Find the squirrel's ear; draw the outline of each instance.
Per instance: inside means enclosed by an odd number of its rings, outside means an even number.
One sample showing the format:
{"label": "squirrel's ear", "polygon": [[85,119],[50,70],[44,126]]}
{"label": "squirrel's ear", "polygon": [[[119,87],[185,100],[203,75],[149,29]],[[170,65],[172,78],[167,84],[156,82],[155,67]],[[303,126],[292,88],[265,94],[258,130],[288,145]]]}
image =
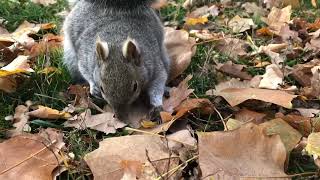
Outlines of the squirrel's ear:
{"label": "squirrel's ear", "polygon": [[101,41],[100,37],[98,35],[96,42],[96,52],[99,60],[103,61],[108,58],[109,52],[108,43],[106,42]]}
{"label": "squirrel's ear", "polygon": [[136,41],[130,38],[129,38],[124,42],[122,50],[123,51],[123,55],[129,62],[133,62],[135,65],[139,66],[141,65],[140,50]]}

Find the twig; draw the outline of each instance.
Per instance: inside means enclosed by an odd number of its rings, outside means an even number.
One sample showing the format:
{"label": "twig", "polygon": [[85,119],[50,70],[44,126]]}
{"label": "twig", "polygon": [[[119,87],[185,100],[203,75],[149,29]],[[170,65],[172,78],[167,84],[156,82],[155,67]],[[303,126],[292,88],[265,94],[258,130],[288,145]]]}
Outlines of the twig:
{"label": "twig", "polygon": [[[128,127],[125,127],[125,130],[130,131],[138,132],[150,135],[159,136],[157,137],[165,138],[165,136],[154,133],[141,130]],[[195,148],[196,148],[196,146],[189,144],[187,144],[187,143],[176,140],[175,139],[167,138],[168,139],[172,141],[173,141],[186,145],[191,146]]]}
{"label": "twig", "polygon": [[224,130],[228,130],[228,128],[225,122],[224,123],[224,119],[221,114],[216,108],[217,107],[213,106],[214,109],[217,113],[220,118],[220,119],[222,122],[224,126]]}
{"label": "twig", "polygon": [[148,151],[149,150],[145,149],[146,155],[148,162],[152,165],[156,172],[159,177],[160,175],[160,179],[163,179],[164,180],[162,175],[160,173],[156,166],[154,165],[149,156]]}
{"label": "twig", "polygon": [[241,176],[241,178],[259,178],[257,179],[264,178],[290,178],[300,176],[312,175],[316,175],[318,173],[316,172],[305,172],[303,173],[294,174],[290,175],[278,176]]}
{"label": "twig", "polygon": [[37,153],[32,154],[25,159],[10,167],[0,172],[0,176],[1,175],[9,171],[23,163],[27,161],[35,156],[39,154],[46,149],[55,143],[56,143],[56,140],[53,141],[48,145],[36,152]]}
{"label": "twig", "polygon": [[161,177],[159,177],[156,179],[154,180],[160,180],[163,175],[164,176],[165,176],[169,174],[174,173],[179,169],[190,162],[191,161],[192,161],[198,158],[200,156],[198,155],[195,156],[187,160],[186,162],[182,163],[169,171],[163,174],[162,175]]}

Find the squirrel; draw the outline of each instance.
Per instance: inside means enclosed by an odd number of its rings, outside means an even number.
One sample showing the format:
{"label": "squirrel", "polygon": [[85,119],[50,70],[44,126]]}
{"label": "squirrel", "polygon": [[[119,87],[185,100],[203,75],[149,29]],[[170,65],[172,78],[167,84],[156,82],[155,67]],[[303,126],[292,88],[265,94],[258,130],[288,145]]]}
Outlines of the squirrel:
{"label": "squirrel", "polygon": [[151,108],[149,116],[153,120],[160,117],[159,114],[162,109],[162,102],[170,67],[170,61],[164,45],[164,34],[161,22],[156,13],[150,6],[156,0],[79,0],[66,19],[63,26],[64,36],[64,63],[69,71],[74,81],[79,82],[87,82],[90,87],[90,94],[97,97],[101,97],[110,105],[118,119],[125,121],[127,117],[129,106],[142,94],[148,97]]}

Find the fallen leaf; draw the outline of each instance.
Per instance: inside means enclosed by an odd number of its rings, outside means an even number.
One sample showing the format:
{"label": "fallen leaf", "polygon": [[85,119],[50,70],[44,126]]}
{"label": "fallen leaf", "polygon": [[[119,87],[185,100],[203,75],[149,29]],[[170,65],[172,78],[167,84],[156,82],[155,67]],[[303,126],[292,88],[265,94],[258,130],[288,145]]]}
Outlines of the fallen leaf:
{"label": "fallen leaf", "polygon": [[257,16],[263,16],[267,14],[267,11],[264,9],[258,6],[257,6],[255,2],[247,2],[243,4],[242,3],[241,7],[244,8],[247,13],[256,15]]}
{"label": "fallen leaf", "polygon": [[12,139],[7,140],[0,144],[0,157],[1,161],[0,166],[0,179],[31,179],[35,180],[52,179],[52,174],[54,169],[58,167],[62,163],[62,158],[59,152],[64,146],[63,138],[63,134],[58,132],[53,129],[46,129],[46,130],[34,135],[30,134],[21,135],[10,138]]}
{"label": "fallen leaf", "polygon": [[91,115],[91,111],[89,109],[79,115],[74,116],[73,118],[69,118],[64,124],[65,127],[74,127],[78,129],[84,129],[88,128],[103,132],[107,134],[114,133],[116,132],[116,129],[122,128],[126,126],[126,124],[118,120],[119,119],[114,118],[114,114],[109,112],[104,113],[95,115]]}
{"label": "fallen leaf", "polygon": [[280,87],[281,84],[282,86],[284,76],[283,73],[277,65],[273,64],[266,66],[266,71],[264,75],[263,75],[259,85],[259,88],[274,89],[279,89]]}
{"label": "fallen leaf", "polygon": [[244,108],[245,109],[242,109],[235,114],[235,119],[240,121],[244,123],[247,122],[251,121],[257,124],[259,124],[263,122],[263,120],[266,116],[266,114],[262,113],[249,110]]}
{"label": "fallen leaf", "polygon": [[247,176],[262,177],[266,178],[270,176],[287,176],[284,172],[284,165],[286,158],[286,150],[279,136],[269,136],[265,135],[262,128],[251,123],[248,123],[233,131],[219,132],[198,133],[199,141],[199,163],[203,178],[208,179],[213,178],[217,180],[234,179],[234,180],[244,178]]}
{"label": "fallen leaf", "polygon": [[[297,115],[291,114],[283,115],[285,114],[280,113],[276,113],[275,117],[278,118],[280,118],[284,120],[294,128],[298,130],[303,136],[307,137],[313,130],[312,126],[316,125],[311,118],[309,118]],[[319,129],[320,131],[320,128],[318,128]]]}
{"label": "fallen leaf", "polygon": [[247,47],[249,47],[249,44],[245,41],[240,39],[232,38],[227,38],[220,40],[215,47],[221,52],[226,55],[232,58],[238,58],[239,56],[243,56],[247,55]]}
{"label": "fallen leaf", "polygon": [[196,47],[195,44],[196,42],[194,38],[190,37],[189,36],[188,32],[181,30],[176,30],[172,28],[166,27],[165,30],[165,38],[164,42],[171,61],[169,80],[172,80],[178,76],[184,71],[186,70],[189,65],[191,61],[191,59],[194,55],[196,51]]}
{"label": "fallen leaf", "polygon": [[317,133],[311,133],[308,137],[307,142],[306,151],[311,155],[318,157],[320,156],[320,134],[319,132]]}
{"label": "fallen leaf", "polygon": [[168,5],[168,4],[167,0],[157,0],[153,3],[152,3],[151,7],[155,9],[160,9]]}
{"label": "fallen leaf", "polygon": [[195,34],[193,35],[200,39],[204,40],[208,40],[212,41],[216,40],[217,41],[223,39],[224,39],[224,34],[222,33],[215,33],[211,32],[208,30],[192,30],[191,29],[190,34]]}
{"label": "fallen leaf", "polygon": [[[125,161],[133,161],[139,164],[143,164],[146,166],[140,171],[140,166],[136,166],[132,167],[135,172],[141,172],[139,177],[139,173],[130,173],[135,175],[134,179],[155,179],[158,175],[153,167],[155,167],[160,174],[163,174],[170,170],[178,165],[179,159],[174,153],[172,153],[169,161],[169,153],[165,142],[161,138],[157,136],[143,135],[130,135],[132,136],[127,136],[108,138],[103,141],[99,143],[99,148],[96,150],[86,155],[84,158],[93,173],[94,179],[98,180],[103,179],[120,179],[124,177],[125,173],[125,169],[121,164]],[[148,159],[152,162],[153,166],[148,163],[150,163]],[[168,164],[170,161],[169,168],[168,170]]]}
{"label": "fallen leaf", "polygon": [[40,4],[45,6],[49,6],[49,5],[57,3],[57,1],[55,0],[32,0],[30,1],[36,4]]}
{"label": "fallen leaf", "polygon": [[320,115],[319,112],[320,114],[320,110],[318,109],[314,109],[300,108],[296,108],[296,110],[298,110],[302,116],[312,118],[318,116],[316,115]]}
{"label": "fallen leaf", "polygon": [[213,17],[220,15],[219,14],[219,8],[215,5],[210,6],[210,7],[206,5],[196,9],[186,16],[193,18],[206,17],[212,16]]}
{"label": "fallen leaf", "polygon": [[180,105],[175,108],[174,109],[175,115],[169,114],[171,113],[162,113],[162,118],[163,122],[175,121],[176,120],[182,117],[188,112],[196,109],[203,113],[204,114],[210,114],[214,112],[214,105],[207,99],[185,99]]}
{"label": "fallen leaf", "polygon": [[275,7],[272,8],[271,11],[268,16],[267,19],[263,20],[269,25],[269,28],[271,31],[272,32],[278,35],[279,35],[281,28],[288,23],[289,23],[291,15],[291,6],[288,6],[282,9],[279,9]]}
{"label": "fallen leaf", "polygon": [[28,48],[31,48],[34,44],[35,42],[29,35],[35,34],[42,29],[43,30],[51,29],[55,27],[56,26],[52,23],[42,24],[35,24],[24,21],[13,33],[9,34],[0,34],[0,43],[6,42],[13,43],[17,43],[24,46]]}
{"label": "fallen leaf", "polygon": [[188,17],[186,19],[186,25],[192,26],[193,25],[200,24],[204,24],[208,22],[208,18],[206,17],[200,17],[196,18]]}
{"label": "fallen leaf", "polygon": [[8,77],[0,77],[0,90],[1,90],[7,93],[12,93],[16,91],[18,85],[15,78],[11,76],[6,76]]}
{"label": "fallen leaf", "polygon": [[313,75],[311,69],[316,66],[319,66],[320,64],[320,60],[316,59],[313,60],[307,63],[303,64],[298,64],[294,66],[293,65],[293,69],[290,74],[299,84],[305,87],[311,86],[311,80]]}
{"label": "fallen leaf", "polygon": [[312,74],[311,83],[311,87],[306,87],[303,89],[303,93],[302,93],[304,96],[311,97],[319,98],[320,96],[320,66],[316,66],[311,69],[313,76]]}
{"label": "fallen leaf", "polygon": [[311,0],[311,3],[313,7],[317,8],[317,1],[315,0]]}
{"label": "fallen leaf", "polygon": [[264,27],[262,28],[257,30],[256,33],[258,36],[272,36],[275,34],[272,32],[271,31],[269,28]]}
{"label": "fallen leaf", "polygon": [[287,25],[282,26],[280,30],[279,35],[282,39],[282,41],[287,42],[295,43],[299,43],[303,41],[299,38],[299,33],[296,31],[291,30],[289,26],[289,25],[285,24]]}
{"label": "fallen leaf", "polygon": [[232,31],[236,33],[240,33],[255,27],[256,26],[251,18],[241,18],[241,17],[237,15],[231,19],[228,23],[228,27],[232,29]]}
{"label": "fallen leaf", "polygon": [[35,71],[29,67],[31,66],[28,63],[28,56],[19,55],[16,59],[14,59],[11,63],[6,66],[1,68],[0,71],[0,78],[20,73],[33,72]]}
{"label": "fallen leaf", "polygon": [[[239,83],[235,85],[229,86],[231,85],[225,85],[229,83],[227,82],[223,83],[220,84],[222,85],[216,87],[216,90],[207,91],[206,95],[210,95],[212,94],[218,96],[222,96],[231,106],[235,106],[247,100],[252,99],[258,100],[275,104],[289,109],[293,107],[291,101],[298,96],[290,94],[289,94],[283,91],[277,90],[260,89],[254,88],[248,88],[248,82],[244,85],[243,85]],[[238,88],[237,86],[238,84],[242,85]],[[242,86],[246,87],[244,88],[240,87]]]}
{"label": "fallen leaf", "polygon": [[52,34],[45,34],[43,38],[39,43],[35,43],[32,47],[30,51],[30,56],[32,57],[36,57],[42,54],[53,51],[54,50],[58,49],[62,47],[62,43],[63,39],[61,36],[56,36]]}
{"label": "fallen leaf", "polygon": [[302,137],[302,136],[297,130],[292,127],[285,121],[279,118],[275,119],[274,119],[261,124],[259,126],[265,129],[264,133],[267,135],[275,135],[275,134],[279,135],[282,141],[285,146],[287,151],[289,152],[294,149],[294,147],[298,144]]}
{"label": "fallen leaf", "polygon": [[71,114],[70,114],[66,112],[62,112],[58,111],[58,110],[43,106],[39,105],[38,107],[37,105],[37,109],[27,113],[27,115],[38,118],[49,119],[68,119],[72,117]]}
{"label": "fallen leaf", "polygon": [[241,79],[248,80],[252,79],[252,76],[247,73],[244,69],[245,67],[244,65],[236,64],[232,63],[232,61],[227,61],[227,62],[223,64],[219,63],[217,64],[216,69],[222,72],[227,73],[227,74],[232,76],[233,77],[239,78]]}
{"label": "fallen leaf", "polygon": [[182,101],[184,101],[194,90],[188,88],[188,81],[191,80],[192,76],[193,75],[189,75],[177,86],[179,87],[175,87],[171,88],[170,93],[170,97],[163,102],[163,107],[164,111],[172,113],[176,107],[180,105]]}
{"label": "fallen leaf", "polygon": [[11,137],[22,134],[23,133],[25,129],[29,127],[29,125],[27,124],[30,117],[27,114],[27,113],[29,110],[29,105],[25,106],[26,105],[19,105],[15,108],[15,112],[13,118],[13,127],[15,127],[15,129],[9,130],[8,129],[7,136]]}

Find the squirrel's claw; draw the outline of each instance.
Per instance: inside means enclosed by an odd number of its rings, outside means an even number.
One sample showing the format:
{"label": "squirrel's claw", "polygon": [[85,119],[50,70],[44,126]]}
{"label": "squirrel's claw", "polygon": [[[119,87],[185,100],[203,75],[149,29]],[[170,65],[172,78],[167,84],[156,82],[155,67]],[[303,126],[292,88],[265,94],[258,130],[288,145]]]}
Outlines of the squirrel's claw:
{"label": "squirrel's claw", "polygon": [[162,106],[157,106],[159,107],[155,107],[150,111],[149,116],[150,120],[154,122],[157,122],[158,124],[162,124],[162,120],[160,114],[161,110],[162,112],[163,110]]}

